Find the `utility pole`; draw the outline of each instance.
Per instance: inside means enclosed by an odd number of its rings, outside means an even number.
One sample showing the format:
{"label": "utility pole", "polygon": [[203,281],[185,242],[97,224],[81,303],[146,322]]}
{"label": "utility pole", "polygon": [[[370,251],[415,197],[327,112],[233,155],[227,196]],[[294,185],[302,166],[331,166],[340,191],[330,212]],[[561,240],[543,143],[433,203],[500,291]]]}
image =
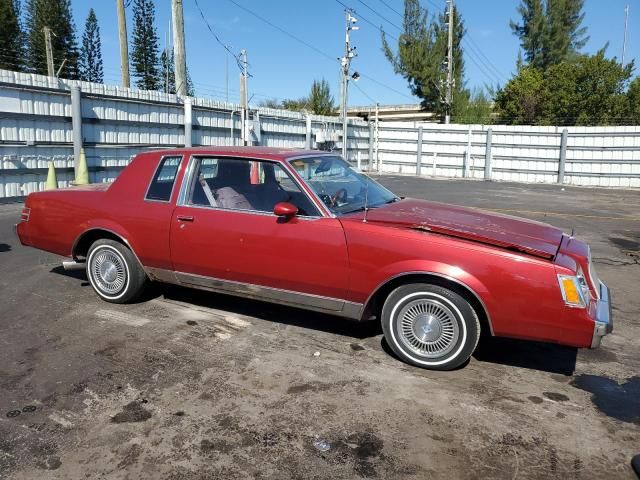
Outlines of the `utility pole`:
{"label": "utility pole", "polygon": [[[358,54],[355,53],[356,47],[352,47],[350,43],[350,31],[359,29],[355,24],[358,20],[352,15],[353,11],[350,9],[345,9],[345,52],[343,57],[339,58],[341,65],[341,103],[342,131],[342,154],[343,158],[347,159],[348,130],[347,117],[348,91],[350,64],[351,60]],[[352,77],[355,81],[360,76],[356,71]]]}
{"label": "utility pole", "polygon": [[122,84],[124,88],[130,88],[129,69],[128,47],[128,43],[125,10],[124,0],[116,0],[118,21],[120,52],[121,70]]}
{"label": "utility pole", "polygon": [[231,48],[231,46],[226,44],[225,49],[226,47],[225,66],[225,76],[226,98],[226,102],[229,103],[229,74],[228,76],[229,68],[229,51]]}
{"label": "utility pole", "polygon": [[164,69],[163,76],[164,74],[165,88],[165,92],[163,93],[169,94],[169,84],[170,74],[169,70],[170,62],[170,57],[173,47],[171,43],[172,29],[172,23],[169,19],[168,26],[168,30],[165,35],[165,50],[164,50],[166,57],[165,65],[163,65]]}
{"label": "utility pole", "polygon": [[172,0],[172,12],[174,44],[175,80],[176,84],[176,93],[181,96],[187,96],[186,61],[183,10],[183,0]]}
{"label": "utility pole", "polygon": [[621,64],[623,68],[625,65],[625,59],[627,40],[628,23],[629,5],[627,4],[624,9],[625,13],[625,18],[624,35],[623,46]]}
{"label": "utility pole", "polygon": [[453,19],[454,0],[447,0],[448,12],[448,36],[447,59],[447,69],[446,92],[446,96],[445,105],[446,109],[445,118],[445,124],[449,124],[450,122],[452,102],[453,88],[454,79],[453,76]]}
{"label": "utility pole", "polygon": [[375,116],[374,138],[375,142],[374,144],[375,150],[375,157],[374,155],[376,168],[380,173],[379,154],[379,103],[376,101]]}
{"label": "utility pole", "polygon": [[241,131],[242,145],[248,145],[248,103],[247,78],[248,74],[247,69],[247,53],[245,49],[242,49],[240,53],[241,58],[242,70],[240,77],[240,91],[241,113]]}
{"label": "utility pole", "polygon": [[45,44],[47,64],[47,73],[49,77],[55,77],[55,76],[52,47],[51,38],[51,31],[49,27],[45,26],[43,28]]}

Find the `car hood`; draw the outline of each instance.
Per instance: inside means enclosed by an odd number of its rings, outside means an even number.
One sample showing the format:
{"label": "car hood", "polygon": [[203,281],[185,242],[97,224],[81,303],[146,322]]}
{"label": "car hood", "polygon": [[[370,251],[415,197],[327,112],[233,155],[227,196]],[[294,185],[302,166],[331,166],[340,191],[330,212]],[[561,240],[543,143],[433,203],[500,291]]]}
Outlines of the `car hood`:
{"label": "car hood", "polygon": [[[547,224],[521,218],[464,207],[417,199],[404,199],[394,203],[368,210],[366,222],[385,224],[396,227],[427,231],[519,251],[542,258],[551,259],[556,255],[563,236],[562,230]],[[365,214],[359,214],[360,219]]]}

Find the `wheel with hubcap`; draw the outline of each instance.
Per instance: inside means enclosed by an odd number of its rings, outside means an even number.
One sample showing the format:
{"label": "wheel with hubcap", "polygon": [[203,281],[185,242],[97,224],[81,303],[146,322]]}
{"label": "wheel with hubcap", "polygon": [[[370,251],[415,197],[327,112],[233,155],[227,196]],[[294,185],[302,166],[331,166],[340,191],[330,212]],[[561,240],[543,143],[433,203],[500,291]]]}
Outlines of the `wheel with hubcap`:
{"label": "wheel with hubcap", "polygon": [[143,289],[147,279],[142,268],[130,249],[118,242],[108,239],[100,239],[93,243],[89,250],[86,265],[87,276],[95,292],[106,301],[114,303],[127,303],[139,296]]}
{"label": "wheel with hubcap", "polygon": [[474,309],[468,301],[456,292],[439,286],[427,284],[407,284],[397,288],[387,297],[382,310],[382,326],[386,340],[393,352],[405,362],[424,368],[439,370],[449,370],[457,367],[466,362],[477,346],[480,333],[480,325],[478,317]]}

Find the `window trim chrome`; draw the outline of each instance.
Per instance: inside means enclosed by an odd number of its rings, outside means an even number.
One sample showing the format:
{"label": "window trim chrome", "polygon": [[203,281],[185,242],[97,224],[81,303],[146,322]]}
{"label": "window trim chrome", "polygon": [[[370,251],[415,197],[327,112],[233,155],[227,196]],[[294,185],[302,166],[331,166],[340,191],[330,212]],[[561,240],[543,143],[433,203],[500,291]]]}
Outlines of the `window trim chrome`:
{"label": "window trim chrome", "polygon": [[[153,173],[149,182],[144,196],[143,201],[147,202],[162,203],[171,203],[176,184],[184,156],[183,154],[176,154],[168,155],[170,154],[161,156]],[[168,200],[151,199],[147,198],[148,194],[155,179],[161,168],[162,162],[168,158],[179,158],[179,162],[176,171],[175,177],[173,181],[171,192]]]}
{"label": "window trim chrome", "polygon": [[[209,210],[215,211],[236,213],[253,215],[264,216],[269,217],[280,218],[272,212],[256,210],[238,209],[231,208],[217,207],[212,206],[191,204],[187,203],[179,206],[186,208]],[[321,219],[326,217],[320,216],[315,216],[295,215],[294,219],[295,218],[302,220],[309,221]]]}
{"label": "window trim chrome", "polygon": [[255,161],[267,163],[280,166],[298,188],[303,195],[308,199],[317,210],[320,215],[296,215],[296,217],[305,220],[313,220],[326,217],[323,210],[301,185],[299,180],[286,166],[282,168],[283,162],[256,157],[246,157],[234,155],[230,155],[208,154],[207,153],[190,155],[186,169],[182,179],[176,205],[183,207],[207,209],[268,216],[277,217],[273,212],[255,210],[237,209],[193,204],[188,201],[190,191],[194,182],[194,174],[198,158],[214,158],[235,159],[241,161]]}

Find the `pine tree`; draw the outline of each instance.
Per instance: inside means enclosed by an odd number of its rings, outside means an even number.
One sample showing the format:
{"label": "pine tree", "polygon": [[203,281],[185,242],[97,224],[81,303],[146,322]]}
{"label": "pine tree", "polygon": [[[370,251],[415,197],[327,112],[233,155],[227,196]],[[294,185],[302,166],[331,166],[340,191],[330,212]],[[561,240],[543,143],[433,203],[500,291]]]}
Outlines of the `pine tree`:
{"label": "pine tree", "polygon": [[419,0],[405,0],[404,5],[403,30],[399,38],[396,53],[394,53],[388,43],[385,33],[382,33],[382,45],[384,54],[394,68],[395,73],[400,74],[408,81],[410,89],[414,95],[421,99],[423,108],[432,109],[440,103],[441,97],[439,89],[441,78],[441,70],[440,55],[436,54],[434,45],[435,41],[435,27],[434,22],[429,20],[429,12],[420,6]]}
{"label": "pine tree", "polygon": [[636,77],[630,84],[627,93],[627,100],[628,104],[627,111],[628,118],[627,119],[627,124],[632,125],[640,125],[640,77]]}
{"label": "pine tree", "polygon": [[[175,79],[175,63],[173,50],[169,55],[166,49],[163,49],[160,58],[161,74],[160,87],[163,92],[175,94],[177,90]],[[187,70],[187,96],[194,96],[195,94],[194,88],[188,69]]]}
{"label": "pine tree", "polygon": [[168,54],[166,48],[162,52],[160,59],[161,69],[161,78],[160,87],[163,92],[168,93],[176,93],[175,75],[175,71],[174,56],[172,51],[171,54]]}
{"label": "pine tree", "polygon": [[187,87],[186,90],[186,95],[191,97],[195,96],[195,89],[188,69],[187,67],[186,74]]}
{"label": "pine tree", "polygon": [[312,85],[308,103],[311,110],[314,114],[323,115],[331,115],[335,114],[336,107],[334,101],[334,97],[331,95],[329,83],[324,79],[319,81],[315,80]]}
{"label": "pine tree", "polygon": [[133,75],[136,79],[136,86],[141,89],[146,90],[158,90],[161,86],[161,72],[159,72],[158,45],[158,38],[154,24],[155,20],[155,9],[153,0],[134,0],[133,11],[133,33],[131,59],[131,65],[133,68]]}
{"label": "pine tree", "polygon": [[60,74],[62,78],[78,79],[78,51],[73,20],[71,12],[70,0],[28,0],[26,6],[27,54],[27,63],[35,73],[47,74],[47,65],[43,27],[48,26],[51,30],[51,36],[54,65],[57,69],[65,61]]}
{"label": "pine tree", "polygon": [[24,71],[23,35],[20,23],[20,4],[18,0],[0,0],[0,45],[2,48],[0,51],[0,69],[19,71]]}
{"label": "pine tree", "polygon": [[[413,94],[420,98],[423,108],[443,114],[445,109],[444,98],[446,89],[445,78],[448,37],[447,16],[444,12],[436,18],[430,18],[427,10],[421,6],[419,0],[404,0],[404,10],[403,31],[399,38],[397,53],[392,52],[383,31],[382,36],[383,52],[393,66],[396,73],[400,73],[406,79]],[[454,90],[454,112],[458,100],[463,100],[469,96],[464,87],[464,62],[461,42],[465,32],[464,23],[458,10],[454,9],[453,43],[453,66],[455,83]]]}
{"label": "pine tree", "polygon": [[547,0],[546,9],[546,30],[544,38],[543,59],[543,67],[547,68],[575,57],[580,50],[587,42],[589,38],[586,34],[586,27],[581,26],[584,19],[583,6],[585,0]]}
{"label": "pine tree", "polygon": [[80,78],[85,81],[99,83],[103,83],[103,67],[101,51],[101,47],[100,30],[94,10],[91,8],[88,15],[85,26],[85,30],[83,35],[79,61]]}
{"label": "pine tree", "polygon": [[584,18],[583,8],[585,0],[521,0],[518,10],[522,18],[522,24],[511,21],[510,25],[515,35],[519,37],[522,48],[525,53],[525,59],[528,65],[544,70],[552,66],[575,57],[588,41],[587,30],[582,25]]}
{"label": "pine tree", "polygon": [[528,64],[540,69],[544,62],[543,57],[545,38],[545,19],[544,6],[542,0],[523,0],[517,10],[523,19],[521,24],[511,21],[510,26],[514,34],[519,37],[522,48],[525,54],[525,59]]}

